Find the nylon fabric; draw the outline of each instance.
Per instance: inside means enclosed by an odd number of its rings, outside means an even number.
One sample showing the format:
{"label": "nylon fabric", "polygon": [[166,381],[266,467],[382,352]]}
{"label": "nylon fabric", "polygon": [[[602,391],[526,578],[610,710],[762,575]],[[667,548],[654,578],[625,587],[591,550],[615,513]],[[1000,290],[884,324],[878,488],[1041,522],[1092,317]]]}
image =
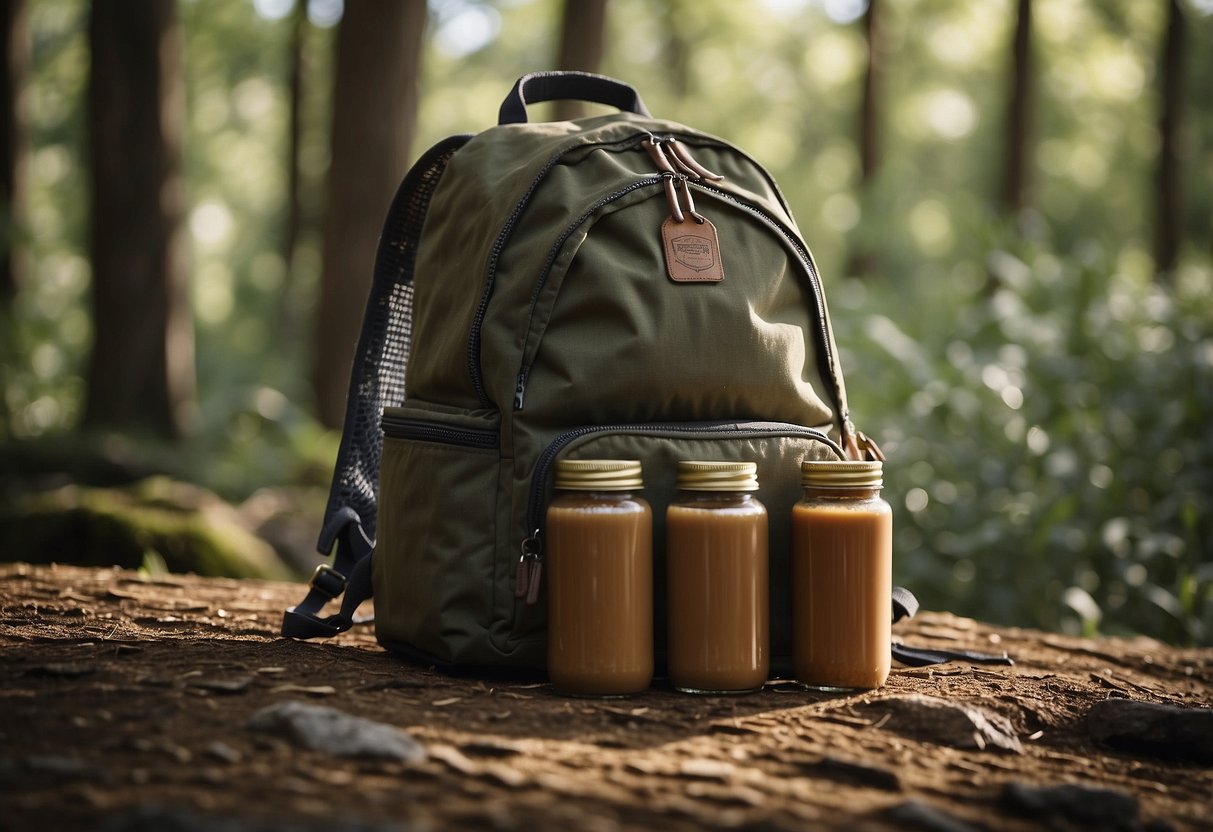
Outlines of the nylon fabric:
{"label": "nylon fabric", "polygon": [[[335,479],[376,475],[374,494],[347,501],[335,487],[330,516],[352,507],[355,525],[376,535],[372,568],[378,637],[384,645],[447,667],[543,668],[545,656],[545,595],[533,606],[514,595],[522,547],[541,548],[551,467],[558,458],[636,458],[644,463],[645,495],[654,508],[658,622],[664,605],[664,510],[673,494],[678,459],[755,460],[771,520],[772,652],[777,659],[790,653],[788,572],[791,506],[799,497],[801,460],[841,458],[840,435],[850,417],[820,276],[775,181],[754,160],[725,141],[677,123],[623,112],[568,122],[498,125],[423,158],[426,175],[410,171],[396,200],[422,210],[389,215],[381,246],[381,260],[407,267],[378,269],[363,339],[377,345],[385,326],[405,334],[405,352],[363,350],[351,382],[351,409],[383,419],[383,435],[364,436],[339,458]],[[717,229],[724,281],[676,283],[668,278],[661,226],[672,214],[666,186],[675,182]],[[665,178],[645,142],[678,142],[700,165],[725,179]]]}

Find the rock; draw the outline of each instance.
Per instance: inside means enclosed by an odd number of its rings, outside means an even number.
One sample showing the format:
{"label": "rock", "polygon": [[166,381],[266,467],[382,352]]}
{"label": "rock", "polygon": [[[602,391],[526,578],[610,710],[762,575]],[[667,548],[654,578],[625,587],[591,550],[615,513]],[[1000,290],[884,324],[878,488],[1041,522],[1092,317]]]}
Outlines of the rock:
{"label": "rock", "polygon": [[339,825],[330,819],[285,819],[261,820],[252,818],[200,813],[191,809],[176,807],[146,806],[128,811],[111,818],[98,828],[98,832],[326,832],[338,828],[352,832],[405,832],[413,827],[397,824],[377,824],[360,822],[349,818],[341,818]]}
{"label": "rock", "polygon": [[868,703],[866,709],[890,715],[886,728],[913,738],[961,748],[993,749],[1022,754],[1023,748],[1010,721],[1001,715],[973,705],[924,695],[886,696]]}
{"label": "rock", "polygon": [[948,813],[918,801],[907,801],[884,810],[878,814],[882,819],[890,822],[896,827],[911,830],[923,830],[923,832],[976,832],[977,828],[966,822]]}
{"label": "rock", "polygon": [[96,665],[75,663],[52,663],[28,668],[25,672],[26,676],[35,677],[73,679],[92,674],[97,671]]}
{"label": "rock", "polygon": [[353,716],[331,707],[312,705],[299,702],[282,702],[260,709],[249,718],[248,725],[250,729],[278,735],[302,747],[341,757],[360,757],[397,760],[404,763],[419,763],[426,759],[426,749],[406,732],[396,727]]}
{"label": "rock", "polygon": [[883,768],[830,756],[824,756],[818,761],[803,766],[808,772],[834,780],[862,785],[886,791],[900,791],[902,787],[900,779],[896,773]]}
{"label": "rock", "polygon": [[243,676],[226,679],[192,679],[186,683],[188,687],[220,694],[238,694],[247,691],[252,682],[252,677]]}
{"label": "rock", "polygon": [[208,745],[205,750],[210,756],[230,764],[240,762],[242,756],[239,751],[224,743],[219,741],[215,741]]}
{"label": "rock", "polygon": [[52,775],[59,778],[81,778],[90,779],[95,777],[97,773],[89,764],[82,760],[70,757],[53,755],[27,757],[24,762],[27,769],[32,772]]}
{"label": "rock", "polygon": [[26,560],[139,568],[152,553],[171,571],[217,576],[288,579],[292,574],[270,545],[244,527],[236,510],[216,495],[192,485],[154,476],[123,488],[98,488],[70,485],[50,491],[30,493],[0,508],[0,539],[6,540],[6,554]]}
{"label": "rock", "polygon": [[1213,709],[1189,708],[1124,699],[1109,699],[1096,703],[1083,719],[1091,738],[1120,750],[1173,760],[1182,760],[1205,764],[1213,763]]}
{"label": "rock", "polygon": [[1037,787],[1013,782],[1006,785],[1002,794],[1002,800],[1009,808],[1037,819],[1055,821],[1071,821],[1084,827],[1114,830],[1133,830],[1141,828],[1137,798],[1119,791],[1076,784]]}
{"label": "rock", "polygon": [[687,777],[727,781],[736,773],[736,766],[731,763],[709,759],[695,758],[683,761],[679,767],[679,774]]}

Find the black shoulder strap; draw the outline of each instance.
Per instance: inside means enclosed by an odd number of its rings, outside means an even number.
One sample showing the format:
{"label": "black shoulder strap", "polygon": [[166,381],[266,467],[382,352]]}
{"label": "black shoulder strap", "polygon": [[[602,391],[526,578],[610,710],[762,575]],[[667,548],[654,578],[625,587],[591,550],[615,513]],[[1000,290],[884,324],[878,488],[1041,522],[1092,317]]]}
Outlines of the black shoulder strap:
{"label": "black shoulder strap", "polygon": [[[317,549],[326,555],[335,551],[333,565],[323,564],[313,573],[305,601],[285,612],[281,634],[295,638],[330,637],[351,627],[357,606],[372,594],[370,568],[375,536],[378,479],[382,440],[380,421],[384,406],[403,403],[405,395],[405,374],[410,351],[413,310],[413,282],[416,253],[429,203],[451,157],[470,139],[470,135],[456,135],[436,144],[413,165],[401,184],[390,206],[378,247],[372,283],[352,369],[342,438]],[[339,613],[324,618],[319,614],[328,602],[346,594]]]}
{"label": "black shoulder strap", "polygon": [[[998,653],[987,653],[956,649],[934,649],[913,647],[894,641],[892,645],[892,659],[905,666],[916,667],[945,663],[956,660],[982,664],[1014,665],[1013,661],[1005,651]],[[895,586],[892,591],[893,622],[912,617],[917,613],[919,605],[915,596],[907,588]]]}

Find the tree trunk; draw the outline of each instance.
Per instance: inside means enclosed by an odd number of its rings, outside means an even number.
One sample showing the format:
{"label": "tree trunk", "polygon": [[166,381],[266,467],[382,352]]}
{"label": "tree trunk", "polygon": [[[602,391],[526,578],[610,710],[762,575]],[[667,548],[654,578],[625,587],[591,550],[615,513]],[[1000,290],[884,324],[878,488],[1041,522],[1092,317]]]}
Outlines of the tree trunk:
{"label": "tree trunk", "polygon": [[194,401],[193,331],[188,296],[187,248],[183,232],[185,197],[182,169],[182,140],[185,120],[182,42],[174,0],[93,0],[89,29],[91,55],[88,115],[90,128],[89,159],[92,173],[91,234],[94,343],[88,374],[85,424],[96,427],[147,430],[167,436],[181,436]]}
{"label": "tree trunk", "polygon": [[313,369],[313,384],[318,418],[328,427],[337,428],[342,424],[351,365],[370,285],[378,238],[387,209],[404,173],[414,131],[418,97],[417,82],[426,12],[425,0],[402,0],[386,3],[375,0],[346,0],[344,14],[338,31],[325,237]]}
{"label": "tree trunk", "polygon": [[1157,192],[1154,243],[1156,272],[1161,280],[1170,281],[1178,261],[1183,227],[1182,166],[1182,133],[1183,125],[1185,20],[1178,0],[1169,0],[1167,22],[1162,41],[1159,58],[1160,74],[1160,109],[1158,127],[1160,140],[1156,188]]}
{"label": "tree trunk", "polygon": [[1030,168],[1028,162],[1031,128],[1031,0],[1019,0],[1016,26],[1012,46],[1010,86],[1007,101],[1005,130],[1008,138],[1005,153],[1001,200],[1003,213],[1012,218],[1016,217],[1028,206],[1029,174]]}
{"label": "tree trunk", "polygon": [[[559,69],[596,73],[600,71],[605,52],[606,11],[607,0],[564,0],[561,37],[557,65]],[[564,100],[555,103],[554,120],[568,120],[585,115],[587,111],[583,102]]]}
{"label": "tree trunk", "polygon": [[685,0],[669,0],[659,6],[661,24],[665,42],[661,57],[661,66],[666,74],[666,81],[675,98],[687,98],[692,91],[690,60],[694,45],[689,40],[680,19],[686,5]]}
{"label": "tree trunk", "polygon": [[867,187],[876,176],[880,163],[880,140],[879,105],[883,88],[882,18],[879,11],[880,5],[879,0],[871,0],[863,17],[864,33],[868,48],[868,60],[864,81],[860,113],[859,140],[861,187]]}
{"label": "tree trunk", "polygon": [[290,350],[298,338],[297,301],[295,296],[298,283],[295,277],[295,257],[303,222],[300,158],[301,151],[303,106],[306,69],[306,41],[309,24],[306,0],[295,0],[291,22],[292,30],[290,44],[288,90],[287,183],[286,210],[283,247],[284,279],[279,301],[277,331],[279,349]]}
{"label": "tree trunk", "polygon": [[25,209],[28,157],[25,129],[24,85],[29,65],[30,49],[25,0],[0,0],[0,121],[0,312],[8,309],[25,279],[28,266],[22,228]]}
{"label": "tree trunk", "polygon": [[[881,5],[879,0],[870,0],[862,20],[868,58],[860,106],[858,130],[858,147],[860,159],[860,199],[866,213],[870,206],[870,194],[880,166],[880,107],[884,83],[884,56]],[[867,277],[876,270],[876,255],[865,243],[860,242],[852,253],[848,273],[857,277]]]}

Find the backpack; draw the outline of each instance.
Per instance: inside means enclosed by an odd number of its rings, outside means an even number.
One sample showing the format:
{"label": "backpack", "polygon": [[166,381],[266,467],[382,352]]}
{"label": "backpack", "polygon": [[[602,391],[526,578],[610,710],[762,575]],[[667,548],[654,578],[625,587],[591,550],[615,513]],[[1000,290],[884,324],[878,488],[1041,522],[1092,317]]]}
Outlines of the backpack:
{"label": "backpack", "polygon": [[[564,458],[640,458],[654,518],[655,633],[664,633],[664,511],[674,493],[679,458],[756,461],[762,500],[770,514],[771,653],[775,666],[790,653],[790,508],[801,497],[800,461],[878,456],[879,450],[852,426],[820,275],[778,186],[757,162],[722,139],[650,115],[632,87],[604,76],[558,71],[520,77],[500,108],[498,125],[476,135],[454,135],[426,151],[404,178],[385,221],[352,374],[344,431],[318,548],[335,560],[316,569],[305,601],[285,614],[282,634],[300,638],[333,635],[350,627],[359,602],[374,593],[376,637],[390,650],[442,667],[543,669],[546,655],[542,562],[543,518],[556,460]],[[564,122],[528,123],[527,103],[575,98],[613,106],[621,112]],[[322,617],[321,608],[345,591],[340,613]]]}

